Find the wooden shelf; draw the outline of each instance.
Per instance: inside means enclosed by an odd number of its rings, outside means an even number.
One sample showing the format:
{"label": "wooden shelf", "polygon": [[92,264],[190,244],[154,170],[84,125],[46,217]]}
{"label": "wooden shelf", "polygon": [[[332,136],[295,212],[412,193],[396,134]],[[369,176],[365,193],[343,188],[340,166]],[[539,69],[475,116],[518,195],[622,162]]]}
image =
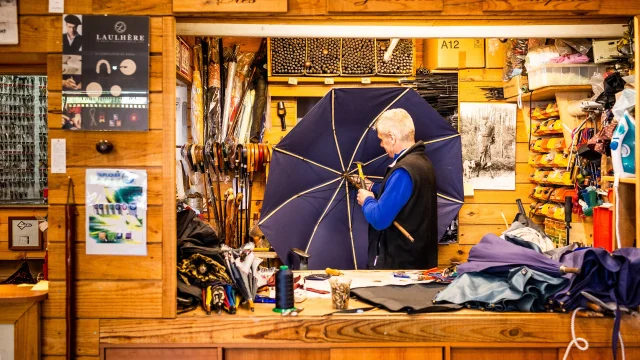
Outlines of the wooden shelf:
{"label": "wooden shelf", "polygon": [[368,79],[372,83],[390,83],[397,84],[402,80],[415,80],[415,76],[359,76],[355,77],[337,76],[319,76],[315,77],[309,76],[291,75],[293,76],[268,76],[268,83],[281,83],[288,84],[289,79],[296,79],[299,84],[325,84],[325,79],[333,79],[334,84],[345,83],[351,84],[354,83],[362,84],[362,79]]}
{"label": "wooden shelf", "polygon": [[[636,184],[636,178],[620,178],[620,183],[632,184]],[[614,182],[615,181],[615,177],[613,176],[602,176],[602,181]]]}
{"label": "wooden shelf", "polygon": [[[523,102],[531,100],[532,101],[540,101],[551,100],[555,101],[555,94],[565,92],[591,92],[592,90],[591,85],[573,85],[571,86],[552,86],[540,88],[527,93],[522,94],[522,100]],[[507,102],[517,102],[517,95],[506,99]]]}
{"label": "wooden shelf", "polygon": [[44,259],[45,253],[44,251],[34,251],[30,252],[18,251],[2,251],[0,254],[0,260],[11,260],[34,259]]}
{"label": "wooden shelf", "polygon": [[274,251],[254,251],[254,255],[257,257],[264,259],[277,259],[278,257],[277,253]]}
{"label": "wooden shelf", "polygon": [[178,72],[176,72],[176,79],[181,82],[187,86],[191,86],[192,85],[192,81],[191,81],[182,74]]}

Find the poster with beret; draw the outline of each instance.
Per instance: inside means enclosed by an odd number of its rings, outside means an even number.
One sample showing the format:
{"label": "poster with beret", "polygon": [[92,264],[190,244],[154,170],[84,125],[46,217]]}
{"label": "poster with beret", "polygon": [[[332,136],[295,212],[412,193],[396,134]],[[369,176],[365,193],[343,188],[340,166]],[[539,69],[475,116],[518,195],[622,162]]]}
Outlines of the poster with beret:
{"label": "poster with beret", "polygon": [[144,16],[100,16],[65,14],[63,18],[62,50],[62,128],[70,130],[105,131],[148,131],[149,85],[149,18]]}

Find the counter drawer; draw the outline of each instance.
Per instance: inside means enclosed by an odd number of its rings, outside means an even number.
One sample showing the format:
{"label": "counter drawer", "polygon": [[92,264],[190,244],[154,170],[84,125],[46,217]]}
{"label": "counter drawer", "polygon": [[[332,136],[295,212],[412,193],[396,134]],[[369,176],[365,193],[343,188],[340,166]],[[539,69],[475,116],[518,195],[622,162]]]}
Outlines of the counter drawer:
{"label": "counter drawer", "polygon": [[184,348],[180,347],[152,348],[129,348],[109,348],[105,349],[104,360],[150,360],[148,359],[159,360],[185,359],[194,360],[218,360],[218,348]]}
{"label": "counter drawer", "polygon": [[415,360],[443,360],[443,348],[405,348],[399,347],[397,348],[335,348],[330,350],[330,360]]}

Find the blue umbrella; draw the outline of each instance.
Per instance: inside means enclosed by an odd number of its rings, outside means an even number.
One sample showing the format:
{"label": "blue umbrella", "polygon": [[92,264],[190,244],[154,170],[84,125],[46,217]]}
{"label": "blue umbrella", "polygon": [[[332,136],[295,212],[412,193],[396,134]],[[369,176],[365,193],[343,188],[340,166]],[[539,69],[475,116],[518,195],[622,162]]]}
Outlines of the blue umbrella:
{"label": "blue umbrella", "polygon": [[457,271],[460,274],[471,272],[484,272],[498,274],[507,274],[513,267],[525,266],[531,269],[553,276],[559,277],[569,272],[578,272],[577,268],[573,268],[551,259],[542,254],[531,249],[516,245],[508,241],[501,239],[497,235],[489,233],[484,236],[479,243],[472,247],[469,253],[468,262],[458,266]]}
{"label": "blue umbrella", "polygon": [[426,146],[425,152],[436,170],[438,201],[438,237],[442,236],[459,211],[463,203],[461,142],[459,134],[413,89],[397,87],[379,88],[352,88],[332,89],[274,148],[270,173],[265,192],[260,228],[283,261],[290,262],[287,256],[291,248],[300,248],[310,254],[309,269],[330,267],[349,269],[365,268],[367,262],[368,226],[361,209],[356,201],[356,189],[344,178],[357,172],[356,162],[365,163],[364,172],[368,177],[381,179],[391,161],[380,146],[373,127],[378,117],[388,109],[403,108],[412,116],[416,130],[416,141],[423,141]]}

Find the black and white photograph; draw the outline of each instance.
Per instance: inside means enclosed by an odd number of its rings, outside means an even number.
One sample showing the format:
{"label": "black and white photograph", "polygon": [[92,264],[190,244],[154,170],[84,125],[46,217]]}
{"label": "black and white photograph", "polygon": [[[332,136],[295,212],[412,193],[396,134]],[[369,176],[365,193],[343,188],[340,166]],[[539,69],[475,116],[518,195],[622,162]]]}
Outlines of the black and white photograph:
{"label": "black and white photograph", "polygon": [[459,120],[462,139],[463,177],[465,183],[471,184],[474,190],[515,190],[515,167],[516,161],[515,157],[516,139],[516,114],[517,108],[516,104],[488,103],[461,103]]}
{"label": "black and white photograph", "polygon": [[82,15],[67,14],[63,16],[63,32],[62,36],[63,50],[63,54],[67,55],[72,54],[78,54],[82,51],[83,47],[82,26]]}
{"label": "black and white photograph", "polygon": [[17,0],[0,0],[0,44],[10,45],[19,43],[18,28]]}

